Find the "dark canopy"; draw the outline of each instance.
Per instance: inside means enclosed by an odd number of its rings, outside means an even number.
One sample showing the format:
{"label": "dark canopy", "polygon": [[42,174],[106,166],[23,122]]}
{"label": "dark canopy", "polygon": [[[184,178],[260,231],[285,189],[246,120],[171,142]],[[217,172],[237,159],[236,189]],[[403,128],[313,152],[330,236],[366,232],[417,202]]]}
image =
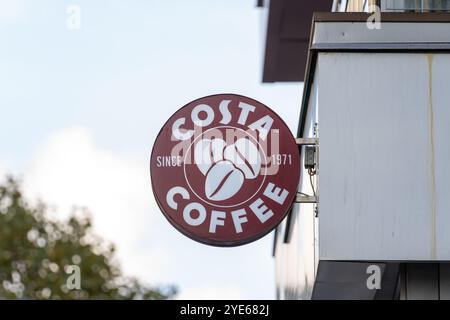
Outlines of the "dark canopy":
{"label": "dark canopy", "polygon": [[266,43],[265,59],[264,63],[263,82],[294,81],[303,81],[305,71],[313,12],[324,11],[331,11],[332,7],[332,0],[270,0],[269,14]]}

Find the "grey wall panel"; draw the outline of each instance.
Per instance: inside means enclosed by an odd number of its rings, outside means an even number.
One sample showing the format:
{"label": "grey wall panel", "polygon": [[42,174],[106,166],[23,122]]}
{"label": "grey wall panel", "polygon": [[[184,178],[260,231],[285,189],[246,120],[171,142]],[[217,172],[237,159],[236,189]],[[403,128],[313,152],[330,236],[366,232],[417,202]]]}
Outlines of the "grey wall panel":
{"label": "grey wall panel", "polygon": [[440,283],[439,287],[440,291],[440,299],[443,300],[450,300],[450,264],[448,263],[441,263],[439,266],[439,277]]}
{"label": "grey wall panel", "polygon": [[376,292],[375,296],[375,300],[396,300],[400,299],[401,284],[400,281],[400,270],[401,268],[399,263],[386,263],[383,274],[381,285],[381,289]]}
{"label": "grey wall panel", "polygon": [[407,264],[406,269],[406,296],[408,300],[439,300],[439,265],[435,263],[413,263],[411,264]]}
{"label": "grey wall panel", "polygon": [[[318,269],[316,281],[313,292],[312,299],[317,300],[374,300],[377,290],[375,289],[369,289],[367,285],[367,280],[369,276],[367,273],[367,268],[375,263],[343,262],[339,261],[320,261]],[[382,278],[385,268],[385,264],[377,264],[381,270],[380,275]]]}
{"label": "grey wall panel", "polygon": [[423,42],[449,42],[450,24],[446,23],[421,23],[419,28],[415,22],[407,23],[382,22],[382,28],[378,30],[372,30],[367,27],[366,22],[329,22],[325,23],[316,23],[313,40],[313,45],[324,43],[358,43],[362,44],[367,43],[404,43],[408,42],[412,43]]}

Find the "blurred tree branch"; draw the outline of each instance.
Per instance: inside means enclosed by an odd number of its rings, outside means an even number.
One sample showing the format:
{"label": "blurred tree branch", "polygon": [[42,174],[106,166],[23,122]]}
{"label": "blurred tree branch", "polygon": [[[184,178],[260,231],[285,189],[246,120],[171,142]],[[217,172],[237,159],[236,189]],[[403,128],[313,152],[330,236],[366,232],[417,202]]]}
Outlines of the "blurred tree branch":
{"label": "blurred tree branch", "polygon": [[[143,284],[137,279],[124,276],[120,268],[114,260],[115,248],[92,232],[91,220],[85,209],[81,215],[74,213],[67,223],[55,221],[46,216],[47,207],[42,203],[31,207],[24,199],[18,183],[14,178],[8,177],[5,183],[0,186],[0,299],[136,299],[169,299],[176,293],[175,287],[157,288],[152,288]],[[70,275],[66,273],[66,268],[70,265],[78,265],[81,272],[81,290],[70,290],[65,283]]]}

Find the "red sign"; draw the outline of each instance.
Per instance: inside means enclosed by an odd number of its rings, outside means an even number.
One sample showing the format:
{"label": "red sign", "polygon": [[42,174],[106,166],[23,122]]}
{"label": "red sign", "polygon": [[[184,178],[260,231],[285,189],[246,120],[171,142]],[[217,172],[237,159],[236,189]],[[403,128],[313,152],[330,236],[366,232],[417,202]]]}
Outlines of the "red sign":
{"label": "red sign", "polygon": [[248,97],[231,94],[220,94],[201,98],[189,103],[175,113],[164,125],[157,138],[152,151],[150,167],[153,191],[160,209],[172,225],[182,233],[194,240],[206,244],[217,246],[237,246],[257,240],[275,228],[282,220],[290,208],[296,196],[300,175],[299,151],[292,134],[286,124],[270,109],[261,103]]}

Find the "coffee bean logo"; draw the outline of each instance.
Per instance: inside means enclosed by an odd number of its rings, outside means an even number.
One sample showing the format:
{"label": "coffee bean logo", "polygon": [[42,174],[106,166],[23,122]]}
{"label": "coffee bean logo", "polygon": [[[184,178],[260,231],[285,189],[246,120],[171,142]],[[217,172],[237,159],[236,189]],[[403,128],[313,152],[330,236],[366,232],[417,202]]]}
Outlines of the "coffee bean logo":
{"label": "coffee bean logo", "polygon": [[223,151],[226,145],[225,140],[218,138],[210,140],[211,139],[203,139],[198,142],[195,147],[194,154],[194,160],[197,166],[204,176],[205,176],[213,164],[219,161],[223,160]]}
{"label": "coffee bean logo", "polygon": [[251,140],[247,138],[242,138],[237,140],[234,144],[226,147],[224,151],[224,159],[231,161],[234,165],[244,173],[246,179],[255,179],[259,175],[261,168],[261,157],[259,152],[257,148]]}
{"label": "coffee bean logo", "polygon": [[228,199],[235,195],[241,188],[244,182],[245,177],[243,173],[233,165],[233,163],[229,161],[219,161],[211,167],[206,177],[205,186],[205,193],[208,199],[215,201],[220,201]]}
{"label": "coffee bean logo", "polygon": [[240,138],[234,143],[227,146],[223,139],[218,138],[214,139],[202,139],[196,144],[194,152],[194,160],[201,173],[206,176],[205,183],[205,194],[209,200],[218,201],[222,201],[233,197],[242,187],[246,179],[254,179],[260,174],[261,168],[261,157],[258,149],[254,143],[248,138]]}

